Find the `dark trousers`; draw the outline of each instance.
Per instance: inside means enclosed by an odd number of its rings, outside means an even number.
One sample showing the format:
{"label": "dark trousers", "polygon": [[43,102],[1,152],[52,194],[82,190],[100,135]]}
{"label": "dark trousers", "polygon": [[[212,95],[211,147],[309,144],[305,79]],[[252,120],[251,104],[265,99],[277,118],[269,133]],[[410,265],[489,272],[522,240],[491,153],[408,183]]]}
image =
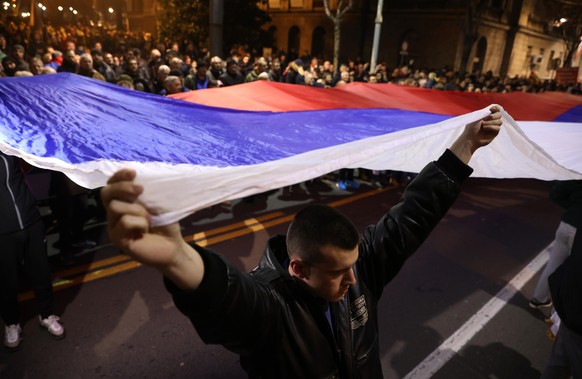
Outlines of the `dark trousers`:
{"label": "dark trousers", "polygon": [[354,169],[340,169],[339,174],[339,180],[354,180]]}
{"label": "dark trousers", "polygon": [[38,312],[41,317],[45,318],[52,314],[53,299],[51,275],[44,239],[44,224],[39,220],[29,227],[23,230],[0,236],[0,314],[6,325],[20,323],[20,316],[17,298],[19,287],[19,273],[23,264],[33,290],[35,294]]}
{"label": "dark trousers", "polygon": [[577,334],[570,330],[562,323],[561,324],[554,343],[549,361],[540,379],[566,379],[572,377],[575,379],[582,379],[582,336]]}

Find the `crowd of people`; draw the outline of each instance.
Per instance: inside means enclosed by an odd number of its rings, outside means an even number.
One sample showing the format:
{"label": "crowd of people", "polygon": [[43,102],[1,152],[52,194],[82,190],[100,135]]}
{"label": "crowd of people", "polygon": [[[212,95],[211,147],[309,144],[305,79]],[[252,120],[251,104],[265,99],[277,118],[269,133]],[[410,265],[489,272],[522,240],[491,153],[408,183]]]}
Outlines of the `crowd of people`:
{"label": "crowd of people", "polygon": [[528,92],[561,91],[577,94],[582,94],[580,83],[559,84],[554,80],[539,80],[534,73],[526,77],[499,77],[490,72],[461,73],[445,67],[438,69],[419,68],[407,65],[391,68],[384,62],[379,63],[372,72],[361,58],[349,59],[336,69],[330,61],[323,58],[280,51],[269,56],[262,56],[247,46],[233,46],[227,56],[212,56],[207,48],[170,41],[156,42],[149,33],[134,33],[81,24],[56,27],[47,24],[41,29],[31,29],[29,24],[3,18],[0,22],[0,76],[14,76],[48,74],[56,72],[71,72],[147,92],[165,95],[185,91],[234,85],[256,80],[266,80],[326,88],[339,86],[350,82],[391,83],[440,90],[474,92]]}

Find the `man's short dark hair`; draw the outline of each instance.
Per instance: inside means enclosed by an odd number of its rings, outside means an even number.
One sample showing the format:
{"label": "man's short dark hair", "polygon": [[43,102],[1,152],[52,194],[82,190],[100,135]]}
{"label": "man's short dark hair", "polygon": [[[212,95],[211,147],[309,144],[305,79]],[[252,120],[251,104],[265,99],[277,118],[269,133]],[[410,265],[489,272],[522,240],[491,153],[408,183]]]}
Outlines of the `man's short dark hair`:
{"label": "man's short dark hair", "polygon": [[206,60],[205,60],[202,59],[197,61],[197,69],[204,68],[208,68],[209,66]]}
{"label": "man's short dark hair", "polygon": [[312,263],[317,263],[321,257],[321,249],[325,246],[333,246],[345,250],[351,250],[355,248],[359,241],[359,234],[354,224],[343,214],[336,209],[325,205],[311,205],[297,213],[288,230],[286,241],[289,256],[298,256],[305,261]]}
{"label": "man's short dark hair", "polygon": [[238,64],[234,59],[230,58],[229,57],[226,61],[226,65],[227,67],[235,64],[239,65]]}
{"label": "man's short dark hair", "polygon": [[182,78],[184,76],[182,71],[177,69],[174,69],[170,71],[169,75],[172,76],[176,76]]}

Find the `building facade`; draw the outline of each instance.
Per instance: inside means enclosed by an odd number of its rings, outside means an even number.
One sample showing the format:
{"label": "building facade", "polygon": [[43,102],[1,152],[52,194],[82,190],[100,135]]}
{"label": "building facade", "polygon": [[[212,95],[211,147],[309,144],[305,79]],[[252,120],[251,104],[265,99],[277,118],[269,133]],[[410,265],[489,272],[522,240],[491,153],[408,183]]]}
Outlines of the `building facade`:
{"label": "building facade", "polygon": [[[496,75],[527,76],[534,74],[543,79],[553,78],[564,57],[565,47],[562,39],[551,34],[548,29],[541,0],[487,0],[480,9],[474,9],[472,14],[467,13],[467,2],[460,0],[384,0],[378,60],[392,67],[413,63],[415,67],[439,68],[448,67],[458,71],[464,66],[468,72],[479,68],[482,72],[491,71]],[[325,14],[323,0],[269,0],[261,5],[272,16],[272,23],[266,27],[273,33],[277,49],[304,55],[313,55],[331,59],[333,52],[333,23]],[[377,0],[354,0],[354,6],[342,19],[340,61],[359,58],[369,62],[371,55]],[[470,50],[464,54],[464,42],[467,35],[473,36],[474,42]],[[330,0],[330,9],[337,7],[337,0]]]}
{"label": "building facade", "polygon": [[[442,68],[489,71],[496,75],[521,76],[535,75],[543,79],[555,78],[557,68],[563,64],[565,45],[561,38],[552,33],[544,11],[543,0],[483,0],[479,1],[453,0],[384,0],[378,57],[377,62],[385,62],[390,68],[412,63],[415,67]],[[326,59],[332,59],[334,46],[334,23],[325,15],[324,0],[260,0],[259,7],[270,14],[272,21],[264,27],[271,32],[274,42],[272,52],[283,51],[291,55],[304,56],[315,56]],[[349,59],[370,61],[378,0],[353,0],[353,7],[341,19],[340,63]],[[156,33],[156,0],[92,0],[104,9],[111,3],[122,8],[127,17],[127,23],[132,30]],[[330,10],[334,11],[337,7],[339,0],[329,0]],[[468,12],[467,3],[482,4]],[[473,40],[469,50],[465,44],[466,38]],[[572,62],[573,66],[579,66],[579,62]],[[349,0],[343,0],[344,7]]]}

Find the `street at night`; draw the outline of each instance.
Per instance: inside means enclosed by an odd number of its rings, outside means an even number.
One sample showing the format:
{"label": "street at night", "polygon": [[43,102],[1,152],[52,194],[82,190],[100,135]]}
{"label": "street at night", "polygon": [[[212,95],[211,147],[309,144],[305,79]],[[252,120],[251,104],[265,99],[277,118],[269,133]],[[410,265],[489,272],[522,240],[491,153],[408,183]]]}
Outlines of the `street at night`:
{"label": "street at night", "polygon": [[[549,183],[535,180],[509,180],[469,179],[456,203],[428,240],[384,292],[379,308],[381,358],[385,378],[402,378],[416,369],[415,378],[538,378],[547,361],[551,348],[543,313],[529,308],[528,303],[540,262],[526,268],[551,241],[560,216],[560,209],[548,199]],[[108,243],[103,223],[88,223],[87,234],[100,242],[98,247],[76,257],[74,267],[63,268],[55,254],[51,257],[54,265],[56,308],[66,326],[67,337],[57,342],[38,326],[33,301],[22,300],[24,340],[17,352],[0,351],[0,376],[7,378],[244,378],[236,355],[219,346],[205,346],[186,318],[179,313],[163,286],[161,275],[122,256]],[[221,205],[197,213],[182,222],[184,236],[223,254],[239,268],[249,271],[256,265],[269,236],[285,232],[292,215],[307,203],[318,202],[333,205],[349,216],[361,230],[375,221],[399,199],[401,187],[376,190],[364,184],[360,190],[348,193],[335,189],[329,192],[312,191],[308,199],[280,201],[277,193],[256,196],[253,201],[235,201],[231,206]],[[434,362],[420,363],[440,349],[440,357],[447,357],[443,367],[435,370]],[[453,335],[461,344],[455,347],[440,346]],[[513,288],[519,275],[526,277],[523,288]],[[502,305],[497,312],[488,302],[500,300]],[[504,300],[504,288],[517,294]],[[57,236],[49,234],[49,246]],[[485,317],[475,316],[481,310]],[[30,296],[25,291],[20,298]]]}

